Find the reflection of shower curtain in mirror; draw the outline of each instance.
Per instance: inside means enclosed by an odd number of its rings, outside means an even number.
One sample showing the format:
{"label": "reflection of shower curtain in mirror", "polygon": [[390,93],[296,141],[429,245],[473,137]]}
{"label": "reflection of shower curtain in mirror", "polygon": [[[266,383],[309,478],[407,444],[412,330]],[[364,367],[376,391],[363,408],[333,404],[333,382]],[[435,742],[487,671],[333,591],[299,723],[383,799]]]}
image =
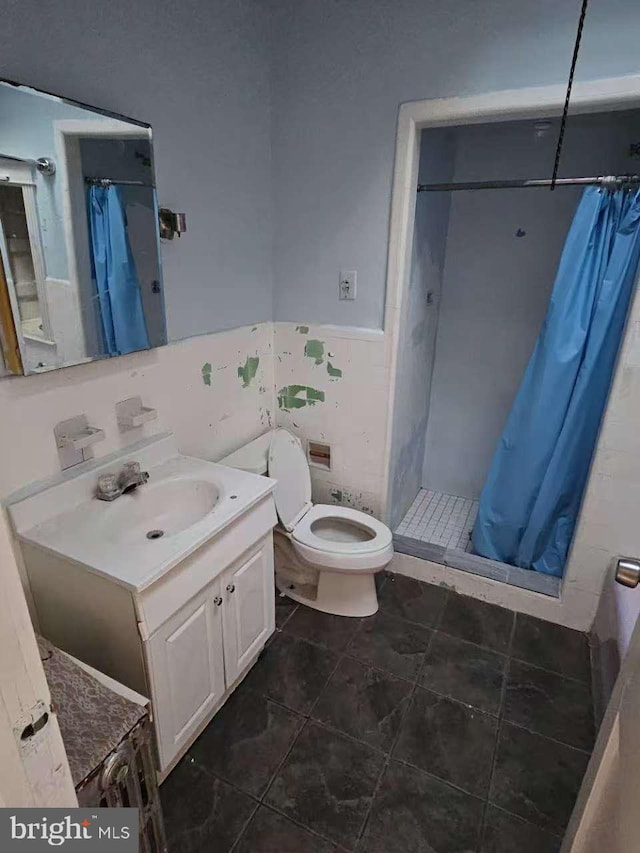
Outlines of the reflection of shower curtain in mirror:
{"label": "reflection of shower curtain in mirror", "polygon": [[640,258],[640,191],[608,193],[591,186],[584,192],[567,237],[545,321],[512,408],[481,495],[479,511],[473,534],[474,551],[482,556],[557,576],[562,576],[577,517],[625,323]]}
{"label": "reflection of shower curtain in mirror", "polygon": [[150,348],[142,305],[140,287],[128,238],[124,205],[119,188],[112,186],[96,186],[88,188],[88,207],[92,276],[97,296],[99,318],[103,336],[104,349],[110,356]]}

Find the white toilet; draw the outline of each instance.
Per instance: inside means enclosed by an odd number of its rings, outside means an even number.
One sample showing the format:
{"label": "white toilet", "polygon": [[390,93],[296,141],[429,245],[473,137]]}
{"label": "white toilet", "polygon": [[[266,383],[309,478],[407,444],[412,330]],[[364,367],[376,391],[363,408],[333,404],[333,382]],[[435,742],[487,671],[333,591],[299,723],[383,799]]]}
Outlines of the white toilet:
{"label": "white toilet", "polygon": [[[275,532],[276,582],[279,589],[291,598],[321,611],[344,616],[362,617],[374,614],[378,608],[374,575],[390,562],[393,556],[392,535],[388,527],[365,513],[345,507],[319,504],[314,506],[311,501],[311,481],[308,463],[300,441],[285,429],[277,429],[242,448],[219,462],[258,473],[267,473],[266,454],[268,440],[268,474],[278,481],[274,494],[276,508],[281,525]],[[264,454],[264,465],[259,465]]]}

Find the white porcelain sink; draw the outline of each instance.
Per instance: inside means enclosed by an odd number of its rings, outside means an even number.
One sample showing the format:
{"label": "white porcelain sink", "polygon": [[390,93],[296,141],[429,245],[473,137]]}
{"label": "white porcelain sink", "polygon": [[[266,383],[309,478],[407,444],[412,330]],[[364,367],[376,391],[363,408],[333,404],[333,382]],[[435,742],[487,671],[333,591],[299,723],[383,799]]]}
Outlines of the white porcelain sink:
{"label": "white porcelain sink", "polygon": [[220,491],[214,482],[196,479],[173,479],[139,486],[136,490],[120,497],[107,507],[102,520],[104,535],[113,541],[125,544],[141,543],[144,539],[156,541],[163,537],[172,536],[185,530],[201,520],[214,509],[220,498]]}
{"label": "white porcelain sink", "polygon": [[[60,475],[52,481],[34,486],[27,495],[9,502],[9,512],[18,536],[22,542],[61,556],[137,591],[144,589],[206,542],[224,532],[250,508],[269,496],[275,486],[274,480],[178,453],[174,437],[169,434],[148,439],[108,458],[85,463]],[[99,474],[118,472],[124,463],[135,459],[150,476],[147,483],[110,503],[94,497]]]}

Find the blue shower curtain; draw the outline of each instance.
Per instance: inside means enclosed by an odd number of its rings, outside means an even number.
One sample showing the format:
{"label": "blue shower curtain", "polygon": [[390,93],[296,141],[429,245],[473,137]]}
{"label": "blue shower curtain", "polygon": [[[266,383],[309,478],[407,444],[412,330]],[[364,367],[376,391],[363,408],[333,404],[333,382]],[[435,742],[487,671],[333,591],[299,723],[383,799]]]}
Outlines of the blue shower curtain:
{"label": "blue shower curtain", "polygon": [[623,332],[640,258],[640,191],[607,192],[591,186],[584,191],[567,238],[557,274],[547,315],[496,451],[482,494],[472,542],[476,553],[495,560],[561,577],[578,514]]}
{"label": "blue shower curtain", "polygon": [[88,188],[88,209],[92,270],[97,296],[99,323],[102,333],[104,351],[111,356],[150,348],[143,310],[140,288],[127,232],[125,210],[119,187],[94,185]]}

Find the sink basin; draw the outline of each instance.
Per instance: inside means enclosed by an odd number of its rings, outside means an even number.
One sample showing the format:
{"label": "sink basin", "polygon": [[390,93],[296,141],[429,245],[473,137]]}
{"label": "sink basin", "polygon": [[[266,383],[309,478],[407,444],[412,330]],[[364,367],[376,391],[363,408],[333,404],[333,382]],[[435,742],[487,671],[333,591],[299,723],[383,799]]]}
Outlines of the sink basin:
{"label": "sink basin", "polygon": [[117,543],[128,544],[142,543],[147,539],[153,541],[182,532],[202,519],[213,510],[221,495],[215,484],[209,481],[196,479],[177,479],[142,485],[133,492],[123,495],[111,504],[106,506],[102,525],[105,537]]}
{"label": "sink basin", "polygon": [[[141,441],[134,446],[103,460],[91,460],[49,482],[35,485],[28,493],[11,502],[9,509],[14,527],[23,547],[38,549],[71,561],[137,592],[144,590],[205,543],[213,543],[217,537],[223,542],[231,527],[253,507],[266,501],[275,487],[275,481],[216,463],[179,454],[173,434],[161,434]],[[124,463],[135,459],[150,476],[147,483],[109,503],[96,498],[96,483],[100,474],[120,471]],[[275,513],[271,500],[269,506],[275,524]]]}

